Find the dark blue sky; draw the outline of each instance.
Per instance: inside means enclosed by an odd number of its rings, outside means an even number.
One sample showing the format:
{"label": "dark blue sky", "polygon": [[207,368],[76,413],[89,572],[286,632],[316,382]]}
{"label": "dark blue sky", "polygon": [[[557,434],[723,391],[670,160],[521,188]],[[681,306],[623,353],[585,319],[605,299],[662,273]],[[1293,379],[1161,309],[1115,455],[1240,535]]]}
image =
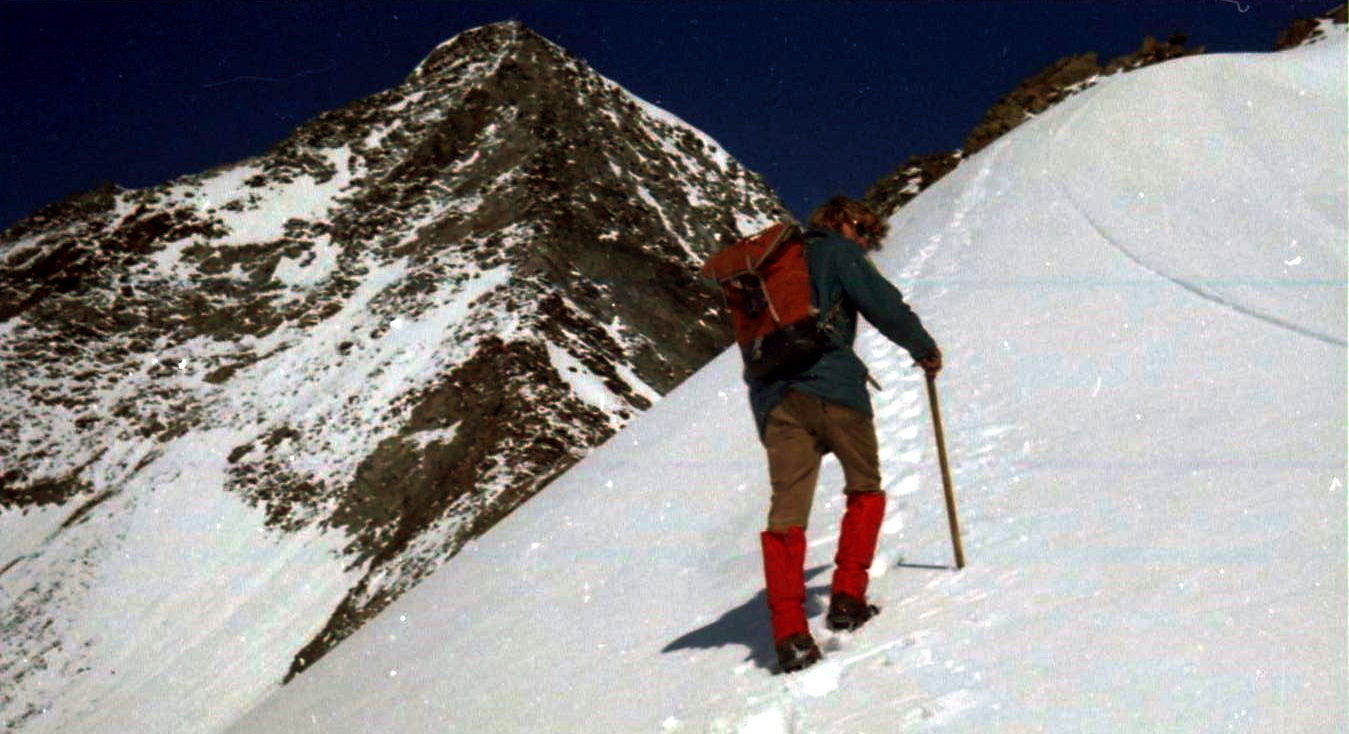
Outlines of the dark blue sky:
{"label": "dark blue sky", "polygon": [[1313,16],[1335,5],[1337,0],[1136,0],[1131,2],[1046,0],[859,2],[410,2],[289,0],[197,2],[0,0],[0,230],[46,204],[109,179],[125,187],[143,187],[262,152],[310,116],[398,84],[434,46],[468,27],[515,18],[589,62],[596,70],[712,135],[746,166],[761,173],[799,216],[832,193],[858,194],[910,155],[958,147],[985,109],[1022,79],[1065,54],[1095,50],[1105,59],[1134,50],[1146,33],[1163,38],[1180,29],[1211,51],[1271,50],[1278,33],[1294,18]]}

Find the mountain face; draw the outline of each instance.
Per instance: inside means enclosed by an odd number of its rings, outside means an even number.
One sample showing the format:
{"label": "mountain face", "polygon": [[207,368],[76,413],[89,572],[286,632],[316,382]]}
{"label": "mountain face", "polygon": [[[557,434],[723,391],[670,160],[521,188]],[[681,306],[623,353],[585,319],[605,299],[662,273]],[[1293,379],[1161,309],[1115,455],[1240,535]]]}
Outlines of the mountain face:
{"label": "mountain face", "polygon": [[64,649],[54,630],[79,616],[108,570],[101,559],[134,541],[126,516],[167,496],[167,484],[195,481],[202,496],[226,493],[264,514],[266,529],[257,542],[314,532],[337,538],[351,582],[320,632],[294,654],[291,676],[698,368],[730,342],[717,294],[698,280],[697,266],[718,241],[759,227],[785,210],[772,191],[704,135],[640,100],[516,22],[467,31],[435,49],[401,85],[308,121],[264,155],[139,191],[107,185],[39,211],[0,235],[0,553],[4,660],[0,665],[0,707],[10,725],[40,708],[39,670],[77,676],[97,651]]}

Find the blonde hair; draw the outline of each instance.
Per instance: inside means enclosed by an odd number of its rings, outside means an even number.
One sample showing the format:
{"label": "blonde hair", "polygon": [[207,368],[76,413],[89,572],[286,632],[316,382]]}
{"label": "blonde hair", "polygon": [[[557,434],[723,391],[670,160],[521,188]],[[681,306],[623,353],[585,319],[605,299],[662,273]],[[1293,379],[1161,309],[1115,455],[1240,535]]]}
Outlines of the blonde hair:
{"label": "blonde hair", "polygon": [[831,198],[812,213],[808,224],[812,228],[825,228],[840,232],[845,224],[852,224],[859,235],[867,236],[873,247],[877,247],[888,232],[889,226],[888,222],[878,216],[874,210],[863,202],[841,195]]}

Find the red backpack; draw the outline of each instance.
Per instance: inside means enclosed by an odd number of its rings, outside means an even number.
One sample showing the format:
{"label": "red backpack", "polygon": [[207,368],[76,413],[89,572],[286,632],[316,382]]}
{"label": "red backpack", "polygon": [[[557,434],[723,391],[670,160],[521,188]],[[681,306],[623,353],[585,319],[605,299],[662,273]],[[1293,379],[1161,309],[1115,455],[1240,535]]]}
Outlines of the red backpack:
{"label": "red backpack", "polygon": [[748,373],[757,380],[771,379],[810,366],[832,345],[829,330],[820,317],[820,311],[811,304],[811,288],[801,228],[794,221],[775,224],[756,234],[733,243],[708,258],[702,269],[703,275],[718,282],[728,305],[736,338]]}

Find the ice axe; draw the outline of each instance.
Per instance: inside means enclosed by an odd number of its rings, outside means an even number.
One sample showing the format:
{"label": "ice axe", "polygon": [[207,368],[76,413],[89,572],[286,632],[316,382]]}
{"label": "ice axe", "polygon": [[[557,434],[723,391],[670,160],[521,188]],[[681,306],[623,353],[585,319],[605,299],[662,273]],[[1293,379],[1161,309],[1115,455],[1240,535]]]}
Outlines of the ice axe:
{"label": "ice axe", "polygon": [[947,511],[955,557],[957,570],[963,569],[965,564],[957,513],[955,496],[948,463],[935,383],[935,373],[926,373],[926,380],[943,483]]}

